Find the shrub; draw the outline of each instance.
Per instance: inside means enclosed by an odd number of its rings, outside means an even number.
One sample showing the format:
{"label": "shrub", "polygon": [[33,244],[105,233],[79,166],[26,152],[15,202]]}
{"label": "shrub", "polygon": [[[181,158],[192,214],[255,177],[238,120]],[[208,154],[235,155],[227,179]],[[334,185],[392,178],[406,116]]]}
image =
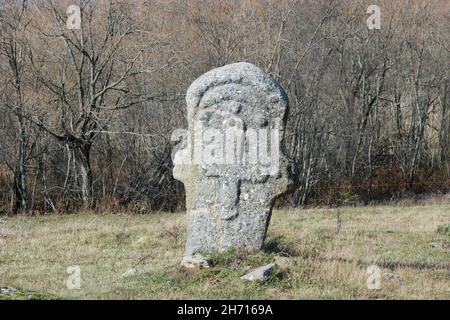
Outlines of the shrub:
{"label": "shrub", "polygon": [[450,224],[446,224],[442,225],[439,225],[437,229],[437,232],[440,234],[442,234],[450,237]]}

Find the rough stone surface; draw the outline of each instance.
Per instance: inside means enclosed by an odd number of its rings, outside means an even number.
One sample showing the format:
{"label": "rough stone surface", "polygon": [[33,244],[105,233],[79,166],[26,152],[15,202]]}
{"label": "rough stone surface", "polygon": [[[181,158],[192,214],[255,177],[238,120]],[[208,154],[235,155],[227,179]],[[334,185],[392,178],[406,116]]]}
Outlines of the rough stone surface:
{"label": "rough stone surface", "polygon": [[267,281],[270,275],[273,271],[276,265],[275,263],[270,263],[272,264],[265,265],[251,271],[241,277],[241,279],[251,281]]}
{"label": "rough stone surface", "polygon": [[[180,138],[181,142],[175,148],[173,173],[175,178],[183,182],[186,190],[186,202],[188,221],[185,255],[188,259],[198,253],[204,255],[216,252],[222,252],[232,247],[239,249],[260,249],[265,237],[275,199],[293,188],[296,180],[295,163],[284,153],[283,142],[283,133],[285,128],[288,103],[287,95],[280,85],[257,67],[249,63],[235,63],[209,71],[193,82],[186,94],[188,124],[189,128]],[[253,162],[248,154],[261,152],[251,138],[251,132],[257,132],[263,137],[262,132],[267,132],[266,141],[274,137],[270,142],[270,152],[276,151],[276,157],[272,156],[268,162],[261,161]],[[226,149],[230,144],[226,138],[210,137],[205,138],[205,128],[213,129],[226,134],[244,132],[244,138],[231,149]],[[198,141],[200,136],[202,150],[193,142]],[[207,154],[218,161],[204,160]],[[198,155],[202,161],[192,160]],[[257,145],[265,138],[259,138]],[[271,136],[276,131],[278,135]]]}
{"label": "rough stone surface", "polygon": [[212,265],[211,261],[207,258],[197,253],[197,254],[190,256],[185,256],[182,261],[181,265],[187,268],[198,268],[196,267],[204,268],[208,268]]}

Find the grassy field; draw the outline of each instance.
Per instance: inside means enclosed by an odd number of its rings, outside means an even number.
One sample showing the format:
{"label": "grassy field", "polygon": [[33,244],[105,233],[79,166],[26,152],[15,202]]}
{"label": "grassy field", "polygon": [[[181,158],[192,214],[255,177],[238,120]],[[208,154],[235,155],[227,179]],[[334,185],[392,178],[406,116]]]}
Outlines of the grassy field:
{"label": "grassy field", "polygon": [[[88,214],[0,217],[0,287],[12,287],[32,292],[15,297],[82,299],[238,299],[450,299],[450,235],[445,230],[450,221],[450,204],[403,207],[388,206],[278,211],[274,212],[264,251],[247,254],[231,252],[213,257],[216,265],[211,269],[187,270],[178,266],[182,257],[185,234],[185,214],[130,215],[114,214]],[[286,256],[290,266],[282,266],[266,283],[249,283],[239,279],[247,270],[275,260]],[[374,264],[382,268],[381,290],[368,290],[367,285],[367,267]],[[69,290],[65,284],[69,276],[66,272],[68,266],[79,266],[81,271],[81,289]],[[121,275],[132,267],[138,272],[125,278]]]}

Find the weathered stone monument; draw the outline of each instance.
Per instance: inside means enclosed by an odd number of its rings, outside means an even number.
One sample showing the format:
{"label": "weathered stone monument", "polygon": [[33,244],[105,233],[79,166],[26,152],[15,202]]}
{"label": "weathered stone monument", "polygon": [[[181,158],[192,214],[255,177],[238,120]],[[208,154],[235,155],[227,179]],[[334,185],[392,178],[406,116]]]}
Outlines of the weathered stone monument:
{"label": "weathered stone monument", "polygon": [[209,71],[194,81],[188,90],[186,98],[187,104],[188,131],[183,133],[182,140],[174,155],[174,177],[184,183],[186,191],[186,204],[188,212],[187,240],[183,265],[205,263],[202,257],[214,252],[221,252],[233,247],[237,249],[260,249],[263,244],[275,199],[279,196],[291,190],[295,182],[295,165],[283,152],[283,139],[288,103],[287,95],[278,83],[257,67],[249,63],[235,63]]}

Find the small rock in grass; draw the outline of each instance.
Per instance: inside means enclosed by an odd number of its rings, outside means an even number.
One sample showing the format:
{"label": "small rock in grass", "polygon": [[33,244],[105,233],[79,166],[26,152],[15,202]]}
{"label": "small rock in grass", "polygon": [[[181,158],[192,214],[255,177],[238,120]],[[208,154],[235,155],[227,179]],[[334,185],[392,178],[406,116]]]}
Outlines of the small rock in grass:
{"label": "small rock in grass", "polygon": [[253,270],[241,277],[241,279],[251,281],[267,281],[270,275],[273,271],[276,265],[275,263],[270,263],[270,264],[263,266],[260,267]]}
{"label": "small rock in grass", "polygon": [[434,243],[430,243],[430,246],[434,248],[443,249],[450,249],[450,244],[438,242],[432,242]]}
{"label": "small rock in grass", "polygon": [[5,288],[0,288],[0,301],[3,300],[51,300],[58,299],[58,297],[45,293],[41,293],[29,290],[19,289],[14,288],[10,287],[3,287]]}
{"label": "small rock in grass", "polygon": [[129,277],[137,274],[138,273],[137,269],[133,268],[128,269],[126,272],[125,271],[122,275],[123,278]]}
{"label": "small rock in grass", "polygon": [[182,261],[181,265],[187,268],[208,268],[212,266],[211,260],[199,254],[196,254],[192,256],[185,256]]}
{"label": "small rock in grass", "polygon": [[7,287],[5,288],[1,288],[0,290],[0,294],[3,295],[7,295],[17,291],[17,289],[11,287]]}
{"label": "small rock in grass", "polygon": [[398,282],[402,282],[403,280],[404,279],[400,276],[393,273],[384,273],[383,276],[385,279],[394,281]]}
{"label": "small rock in grass", "polygon": [[430,243],[430,246],[434,248],[440,248],[443,246],[439,243],[433,242],[434,243]]}

